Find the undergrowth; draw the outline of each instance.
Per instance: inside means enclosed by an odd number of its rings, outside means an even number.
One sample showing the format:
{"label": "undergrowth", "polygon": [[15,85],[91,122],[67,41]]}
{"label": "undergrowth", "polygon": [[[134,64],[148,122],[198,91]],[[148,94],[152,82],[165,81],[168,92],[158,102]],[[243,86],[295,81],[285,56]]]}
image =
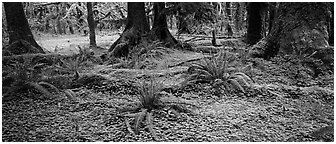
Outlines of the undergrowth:
{"label": "undergrowth", "polygon": [[[137,97],[138,101],[133,103],[128,107],[123,108],[119,111],[123,112],[123,116],[125,116],[125,120],[127,128],[130,133],[139,134],[140,125],[144,121],[148,129],[153,136],[154,140],[158,140],[157,135],[153,127],[153,110],[155,109],[159,110],[163,110],[163,108],[168,108],[177,115],[181,112],[188,113],[192,113],[192,110],[185,106],[197,106],[193,102],[181,99],[174,96],[168,93],[162,91],[163,89],[163,85],[161,81],[157,81],[152,76],[148,82],[144,80],[138,82],[138,93]],[[134,132],[130,125],[127,117],[134,117]]]}
{"label": "undergrowth", "polygon": [[245,92],[245,89],[253,84],[254,81],[246,74],[243,72],[251,70],[251,64],[241,69],[239,68],[237,59],[236,55],[229,52],[224,51],[220,51],[219,53],[209,58],[202,59],[199,63],[195,63],[190,67],[192,74],[186,79],[185,83],[190,84],[200,82],[205,82],[213,84],[214,87],[225,86],[226,90],[230,89],[230,86],[241,91],[241,92]]}
{"label": "undergrowth", "polygon": [[32,61],[33,60],[26,58],[23,63],[17,62],[17,61],[10,64],[3,69],[3,80],[2,78],[4,94],[3,95],[3,100],[10,100],[14,98],[14,94],[16,94],[19,92],[23,91],[27,92],[32,89],[36,90],[41,93],[48,98],[52,98],[51,89],[52,89],[57,92],[59,92],[58,88],[57,88],[53,85],[47,82],[41,80],[43,76],[41,75],[41,71],[43,71],[45,67],[46,63],[36,63]]}
{"label": "undergrowth", "polygon": [[110,58],[108,62],[109,64],[113,64],[113,67],[117,68],[138,69],[154,69],[158,64],[165,54],[169,53],[170,51],[169,49],[164,47],[163,43],[159,41],[156,41],[152,42],[143,42],[138,45],[130,50],[128,56],[119,58]]}

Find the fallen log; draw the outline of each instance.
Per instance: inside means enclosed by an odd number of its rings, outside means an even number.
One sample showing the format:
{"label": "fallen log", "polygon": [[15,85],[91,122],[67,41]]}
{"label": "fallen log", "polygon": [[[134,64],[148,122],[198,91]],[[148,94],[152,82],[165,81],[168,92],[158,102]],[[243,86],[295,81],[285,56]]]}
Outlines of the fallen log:
{"label": "fallen log", "polygon": [[2,63],[3,65],[7,65],[14,61],[17,61],[22,63],[27,60],[35,60],[35,59],[39,60],[43,59],[44,61],[44,63],[53,63],[53,62],[62,58],[72,57],[70,56],[72,55],[64,55],[51,53],[47,54],[37,53],[35,54],[24,54],[20,55],[4,56],[2,58]]}
{"label": "fallen log", "polygon": [[200,58],[191,59],[184,61],[181,62],[173,65],[169,65],[168,68],[177,67],[175,66],[180,66],[186,63],[200,60],[205,58],[209,58],[213,56],[205,56]]}
{"label": "fallen log", "polygon": [[194,48],[196,52],[209,53],[216,53],[223,49],[224,48],[212,46],[199,46]]}

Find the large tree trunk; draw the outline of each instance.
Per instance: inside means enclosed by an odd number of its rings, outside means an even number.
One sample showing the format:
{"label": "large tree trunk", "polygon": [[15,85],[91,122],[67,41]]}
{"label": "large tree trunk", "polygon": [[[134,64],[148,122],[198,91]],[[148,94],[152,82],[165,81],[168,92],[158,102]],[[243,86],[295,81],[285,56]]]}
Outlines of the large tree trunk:
{"label": "large tree trunk", "polygon": [[264,7],[264,3],[256,2],[253,2],[249,3],[247,7],[248,7],[247,14],[248,20],[247,37],[247,43],[251,45],[256,44],[262,37],[262,21],[261,12]]}
{"label": "large tree trunk", "polygon": [[282,54],[296,54],[300,55],[311,54],[318,49],[323,48],[327,48],[329,45],[327,41],[328,40],[327,23],[328,18],[330,18],[330,13],[327,8],[328,3],[280,3],[278,8],[276,12],[275,18],[272,25],[272,29],[270,33],[263,39],[253,46],[250,53],[254,57],[258,57],[269,58],[274,56],[279,53]]}
{"label": "large tree trunk", "polygon": [[253,57],[261,57],[267,59],[278,54],[283,55],[289,54],[298,57],[302,60],[302,64],[309,67],[313,70],[315,77],[326,72],[333,71],[334,54],[334,48],[328,45],[328,41],[329,37],[327,28],[328,20],[331,16],[331,12],[328,8],[329,3],[321,3],[280,3],[275,16],[270,34],[254,45],[253,45],[249,54]]}
{"label": "large tree trunk", "polygon": [[29,25],[24,13],[23,6],[21,2],[4,2],[5,14],[6,14],[7,24],[9,36],[9,42],[10,44],[14,44],[18,42],[24,44],[21,46],[26,46],[25,42],[21,41],[26,41],[27,42],[34,47],[35,50],[28,50],[32,48],[33,47],[26,47],[24,48],[26,52],[40,53],[44,53],[43,49],[37,44],[29,27]]}
{"label": "large tree trunk", "polygon": [[128,2],[128,11],[127,20],[126,24],[125,29],[118,40],[112,44],[112,45],[109,50],[113,56],[117,57],[126,56],[128,55],[129,49],[135,46],[140,43],[143,38],[144,35],[148,34],[149,30],[149,24],[147,23],[145,11],[144,4],[143,2]]}
{"label": "large tree trunk", "polygon": [[176,45],[178,42],[171,34],[168,29],[167,21],[166,19],[166,15],[164,12],[165,7],[165,3],[163,2],[155,2],[154,5],[154,23],[149,35],[152,40],[159,40],[162,42],[164,42],[167,47],[170,47]]}
{"label": "large tree trunk", "polygon": [[88,13],[87,18],[89,29],[89,33],[90,47],[96,47],[96,43],[95,28],[95,22],[93,16],[92,6],[92,2],[87,2],[87,9]]}

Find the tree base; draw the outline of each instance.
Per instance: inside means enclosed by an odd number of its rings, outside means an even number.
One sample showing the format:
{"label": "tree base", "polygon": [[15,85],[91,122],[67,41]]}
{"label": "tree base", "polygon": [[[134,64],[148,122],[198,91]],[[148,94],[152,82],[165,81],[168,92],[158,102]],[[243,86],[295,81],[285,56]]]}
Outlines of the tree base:
{"label": "tree base", "polygon": [[140,43],[143,38],[140,34],[140,31],[136,30],[134,27],[124,31],[122,35],[112,44],[109,50],[110,54],[109,54],[110,56],[119,57],[123,57],[127,56],[130,50],[130,48],[132,48]]}
{"label": "tree base", "polygon": [[168,30],[169,29],[164,29],[156,28],[152,29],[148,34],[144,35],[140,35],[140,32],[135,29],[136,28],[131,28],[131,29],[124,31],[124,32],[120,37],[120,38],[113,43],[109,50],[110,53],[109,56],[118,57],[126,57],[132,49],[134,47],[138,45],[143,42],[146,42],[151,43],[155,41],[159,41],[163,43],[165,47],[184,48],[184,46],[180,43],[172,36]]}
{"label": "tree base", "polygon": [[46,53],[40,48],[38,48],[32,45],[28,42],[24,40],[18,40],[16,41],[8,46],[8,47],[5,48],[3,52],[3,56],[20,55],[20,54],[33,53]]}

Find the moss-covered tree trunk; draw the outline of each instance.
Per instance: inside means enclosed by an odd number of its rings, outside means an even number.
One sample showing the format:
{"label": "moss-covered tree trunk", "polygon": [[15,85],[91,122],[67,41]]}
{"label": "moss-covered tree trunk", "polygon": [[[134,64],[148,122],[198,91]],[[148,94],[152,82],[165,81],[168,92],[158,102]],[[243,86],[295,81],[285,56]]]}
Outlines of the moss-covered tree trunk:
{"label": "moss-covered tree trunk", "polygon": [[37,44],[29,27],[29,25],[24,13],[23,6],[21,2],[4,2],[4,6],[7,23],[7,27],[9,36],[9,44],[12,45],[8,47],[10,52],[14,54],[31,53],[44,53],[43,49]]}
{"label": "moss-covered tree trunk", "polygon": [[333,54],[333,48],[331,51],[328,42],[329,37],[327,28],[328,20],[331,16],[331,12],[328,8],[329,3],[321,3],[280,3],[278,8],[275,13],[275,17],[273,22],[271,31],[266,37],[261,40],[256,44],[252,46],[250,53],[251,57],[258,57],[269,58],[279,54],[313,55],[318,57],[332,57],[326,55],[322,56],[319,53],[329,54],[328,55]]}
{"label": "moss-covered tree trunk", "polygon": [[115,41],[112,45],[109,50],[110,53],[111,51],[112,56],[119,57],[123,56],[127,56],[129,52],[129,49],[135,46],[140,43],[143,38],[143,36],[148,34],[149,30],[149,24],[147,23],[144,5],[144,2],[128,2],[128,12],[126,25],[124,30],[119,39]]}
{"label": "moss-covered tree trunk", "polygon": [[246,39],[248,44],[252,45],[258,42],[262,37],[262,19],[261,12],[265,5],[263,4],[265,3],[255,2],[250,2],[252,3],[248,3],[247,7],[248,7],[247,13],[248,21],[247,33],[247,37]]}
{"label": "moss-covered tree trunk", "polygon": [[163,2],[155,2],[154,5],[154,23],[149,35],[149,37],[153,40],[159,40],[164,43],[169,47],[176,45],[178,42],[171,34],[168,29],[167,21],[165,12],[164,11],[165,7],[165,3]]}
{"label": "moss-covered tree trunk", "polygon": [[92,2],[87,2],[87,9],[88,13],[87,18],[89,29],[89,39],[90,47],[96,47],[96,43],[95,28],[95,22],[93,16],[92,6]]}

